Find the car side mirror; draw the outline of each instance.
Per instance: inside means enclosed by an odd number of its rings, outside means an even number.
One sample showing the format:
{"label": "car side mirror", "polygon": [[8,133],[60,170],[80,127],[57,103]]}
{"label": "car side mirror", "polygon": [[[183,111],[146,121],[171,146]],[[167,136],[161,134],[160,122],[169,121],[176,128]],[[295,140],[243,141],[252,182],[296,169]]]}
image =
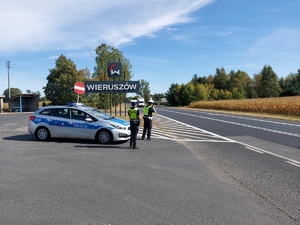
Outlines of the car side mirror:
{"label": "car side mirror", "polygon": [[85,121],[87,122],[91,122],[94,121],[90,118],[86,118]]}

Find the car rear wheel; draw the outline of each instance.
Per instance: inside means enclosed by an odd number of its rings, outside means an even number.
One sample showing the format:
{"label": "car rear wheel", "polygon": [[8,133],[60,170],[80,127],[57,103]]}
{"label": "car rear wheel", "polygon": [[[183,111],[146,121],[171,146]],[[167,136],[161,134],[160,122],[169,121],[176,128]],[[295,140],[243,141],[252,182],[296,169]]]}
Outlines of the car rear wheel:
{"label": "car rear wheel", "polygon": [[39,140],[43,141],[47,141],[50,140],[51,136],[49,130],[45,127],[39,127],[36,131],[36,136]]}
{"label": "car rear wheel", "polygon": [[110,131],[106,130],[101,130],[97,132],[96,137],[96,141],[99,143],[103,144],[107,144],[112,142],[112,135]]}

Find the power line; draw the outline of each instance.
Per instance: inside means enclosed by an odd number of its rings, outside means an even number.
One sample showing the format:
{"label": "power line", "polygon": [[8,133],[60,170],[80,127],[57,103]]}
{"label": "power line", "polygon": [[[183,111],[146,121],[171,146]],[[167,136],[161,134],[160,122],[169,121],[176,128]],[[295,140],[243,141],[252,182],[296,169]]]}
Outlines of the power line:
{"label": "power line", "polygon": [[[46,84],[46,77],[49,75],[42,73],[38,74],[35,72],[33,72],[25,66],[19,63],[12,60],[8,60],[0,56],[0,81],[2,85],[6,82],[8,83],[8,92],[9,98],[11,95],[11,82],[15,83],[17,80],[19,84],[23,82],[29,83],[27,82],[30,81],[34,86],[35,82],[44,83]],[[39,85],[40,89],[41,88],[43,86]],[[1,86],[5,89],[7,89],[3,87],[4,86]]]}
{"label": "power line", "polygon": [[[43,79],[43,81],[46,77],[46,75],[42,75],[35,73],[37,72],[32,72],[31,70],[19,63],[15,61],[4,59],[6,58],[0,57],[0,74],[1,72],[1,67],[2,69],[5,68],[1,66],[1,61],[5,63],[5,62],[10,61],[11,63],[11,73],[15,75],[15,76],[22,75],[23,78],[24,74],[26,77],[37,79]],[[14,73],[16,72],[17,74]]]}

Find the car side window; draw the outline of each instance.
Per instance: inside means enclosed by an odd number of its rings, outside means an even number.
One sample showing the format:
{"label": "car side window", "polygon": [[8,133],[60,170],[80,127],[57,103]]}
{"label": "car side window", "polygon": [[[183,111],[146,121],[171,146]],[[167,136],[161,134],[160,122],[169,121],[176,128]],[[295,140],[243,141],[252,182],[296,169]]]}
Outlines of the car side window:
{"label": "car side window", "polygon": [[52,116],[63,118],[69,118],[69,109],[65,108],[58,108],[54,110],[52,114]]}
{"label": "car side window", "polygon": [[85,121],[85,119],[89,117],[89,115],[82,111],[81,110],[71,109],[71,119],[79,120],[84,121]]}
{"label": "car side window", "polygon": [[46,109],[42,111],[38,114],[45,115],[51,115],[53,110],[54,109]]}
{"label": "car side window", "polygon": [[99,121],[97,119],[87,113],[86,114],[86,118],[88,118],[92,119],[93,122]]}

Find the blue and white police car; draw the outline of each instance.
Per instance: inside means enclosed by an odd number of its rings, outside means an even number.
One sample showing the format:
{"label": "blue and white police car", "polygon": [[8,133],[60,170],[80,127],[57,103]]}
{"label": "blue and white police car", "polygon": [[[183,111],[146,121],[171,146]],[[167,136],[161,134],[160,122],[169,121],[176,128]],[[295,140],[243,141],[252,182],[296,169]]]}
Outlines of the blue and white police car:
{"label": "blue and white police car", "polygon": [[79,103],[70,103],[65,106],[49,106],[41,107],[34,112],[29,118],[28,130],[30,134],[36,136],[39,140],[44,141],[50,140],[52,138],[65,138],[88,139],[96,140],[98,142],[104,144],[115,142],[125,142],[129,140],[131,132],[130,129],[130,123],[121,119],[113,117],[105,113],[91,107],[89,107]]}

